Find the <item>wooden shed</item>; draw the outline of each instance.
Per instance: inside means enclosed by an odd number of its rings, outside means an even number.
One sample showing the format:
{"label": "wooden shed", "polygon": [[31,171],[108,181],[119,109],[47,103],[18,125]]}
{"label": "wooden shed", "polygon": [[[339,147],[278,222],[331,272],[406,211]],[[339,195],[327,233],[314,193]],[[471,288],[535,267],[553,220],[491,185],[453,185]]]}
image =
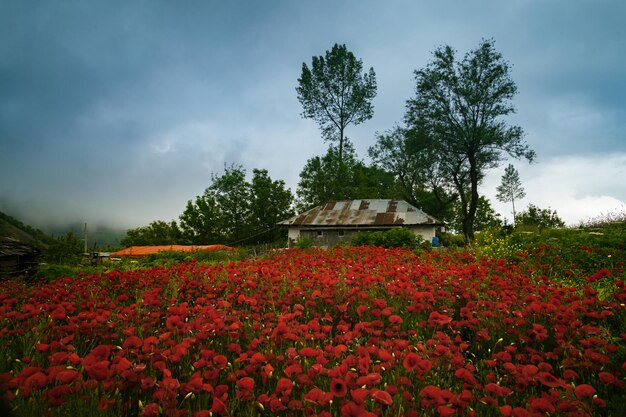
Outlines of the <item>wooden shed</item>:
{"label": "wooden shed", "polygon": [[34,274],[38,265],[38,259],[41,254],[40,250],[26,243],[20,242],[19,240],[9,237],[0,237],[0,279],[21,276],[26,276]]}

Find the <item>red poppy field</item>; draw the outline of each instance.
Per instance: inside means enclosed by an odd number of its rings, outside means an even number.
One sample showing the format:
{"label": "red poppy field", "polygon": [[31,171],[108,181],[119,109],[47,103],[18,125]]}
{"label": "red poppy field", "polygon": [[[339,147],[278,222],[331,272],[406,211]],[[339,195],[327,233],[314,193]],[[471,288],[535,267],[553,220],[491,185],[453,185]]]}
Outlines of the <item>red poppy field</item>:
{"label": "red poppy field", "polygon": [[17,416],[245,416],[268,415],[329,416],[617,416],[626,414],[626,342],[623,270],[593,270],[580,286],[570,287],[552,282],[528,261],[478,260],[468,252],[413,252],[408,250],[358,247],[327,250],[283,250],[262,258],[221,265],[207,265],[191,262],[164,268],[60,278],[46,283],[2,282],[0,289],[0,383],[4,397]]}

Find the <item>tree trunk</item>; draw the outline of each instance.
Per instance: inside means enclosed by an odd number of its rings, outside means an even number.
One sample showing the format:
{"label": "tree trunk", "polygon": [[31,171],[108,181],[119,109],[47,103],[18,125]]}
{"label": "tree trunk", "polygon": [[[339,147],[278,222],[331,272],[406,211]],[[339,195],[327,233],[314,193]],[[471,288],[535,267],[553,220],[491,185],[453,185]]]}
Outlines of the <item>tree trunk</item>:
{"label": "tree trunk", "polygon": [[344,180],[344,169],[343,156],[344,134],[344,129],[345,128],[341,127],[339,133],[340,136],[339,139],[338,166],[337,171],[337,183],[339,194],[336,198],[339,199],[345,199]]}
{"label": "tree trunk", "polygon": [[478,170],[477,170],[475,157],[473,155],[468,158],[470,165],[470,177],[471,191],[468,211],[466,216],[463,221],[463,229],[465,237],[468,243],[471,243],[474,239],[474,221],[477,209],[478,201],[479,197],[478,192]]}
{"label": "tree trunk", "polygon": [[515,208],[514,197],[512,197],[512,205],[513,221],[513,225],[515,228],[516,220],[516,212]]}
{"label": "tree trunk", "polygon": [[469,217],[468,207],[467,194],[466,190],[464,186],[464,182],[459,176],[462,174],[453,174],[452,177],[456,188],[459,194],[462,216],[462,225],[463,233],[465,237],[467,243],[470,243],[473,238],[473,233],[469,234],[466,232],[473,229],[473,219],[470,225],[467,224]]}

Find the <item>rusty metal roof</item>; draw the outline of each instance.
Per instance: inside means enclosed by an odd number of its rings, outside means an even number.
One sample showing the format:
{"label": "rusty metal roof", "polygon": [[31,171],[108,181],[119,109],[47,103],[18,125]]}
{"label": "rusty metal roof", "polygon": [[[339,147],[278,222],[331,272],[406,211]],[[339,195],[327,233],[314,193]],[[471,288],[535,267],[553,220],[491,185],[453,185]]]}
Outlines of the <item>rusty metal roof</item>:
{"label": "rusty metal roof", "polygon": [[373,199],[360,200],[333,201],[326,203],[279,223],[281,225],[293,226],[297,225],[308,226],[373,226],[443,225],[444,223],[427,214],[403,200]]}
{"label": "rusty metal roof", "polygon": [[134,257],[140,257],[166,251],[183,252],[206,251],[217,251],[222,250],[231,251],[235,251],[235,249],[229,246],[218,244],[211,245],[171,245],[149,246],[132,246],[109,254],[110,257],[119,257],[123,256]]}

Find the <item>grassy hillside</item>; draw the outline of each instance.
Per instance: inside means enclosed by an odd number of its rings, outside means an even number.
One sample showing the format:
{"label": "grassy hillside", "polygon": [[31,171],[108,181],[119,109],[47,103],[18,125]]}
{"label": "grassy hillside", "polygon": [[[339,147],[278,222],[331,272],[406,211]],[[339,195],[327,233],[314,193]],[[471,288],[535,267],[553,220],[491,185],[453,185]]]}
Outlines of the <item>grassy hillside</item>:
{"label": "grassy hillside", "polygon": [[0,211],[0,237],[6,237],[18,240],[18,241],[40,248],[45,248],[48,243],[50,243],[50,237],[40,230],[24,224],[20,221]]}

